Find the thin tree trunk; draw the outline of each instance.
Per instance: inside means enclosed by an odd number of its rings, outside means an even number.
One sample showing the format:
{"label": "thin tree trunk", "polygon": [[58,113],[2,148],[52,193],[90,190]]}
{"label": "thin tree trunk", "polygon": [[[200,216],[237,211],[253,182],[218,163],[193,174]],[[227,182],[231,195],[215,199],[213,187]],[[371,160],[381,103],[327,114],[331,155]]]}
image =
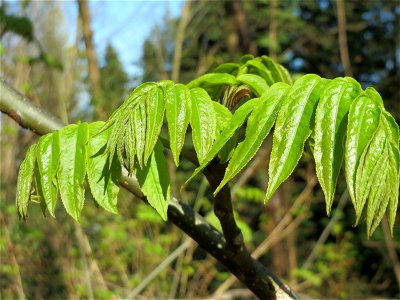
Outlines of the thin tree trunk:
{"label": "thin tree trunk", "polygon": [[269,38],[269,56],[274,60],[276,60],[277,54],[276,56],[277,46],[277,25],[276,14],[278,6],[277,0],[271,0],[270,2],[270,6],[269,11],[270,9],[269,17],[270,15],[270,19],[269,34],[268,32]]}
{"label": "thin tree trunk", "polygon": [[347,43],[346,20],[346,14],[345,9],[344,0],[337,0],[336,3],[337,8],[338,30],[339,45],[340,51],[341,62],[344,69],[344,72],[346,76],[352,76],[352,73],[350,61],[348,47]]}
{"label": "thin tree trunk", "polygon": [[79,13],[82,23],[83,36],[84,38],[86,49],[86,54],[88,62],[88,78],[90,83],[90,87],[92,96],[92,100],[94,108],[94,117],[97,119],[103,119],[106,117],[106,113],[102,107],[100,106],[101,102],[101,98],[100,73],[99,68],[97,62],[95,50],[93,42],[93,36],[91,28],[91,18],[87,0],[78,0]]}
{"label": "thin tree trunk", "polygon": [[185,30],[190,18],[191,13],[190,12],[190,1],[186,0],[182,9],[181,17],[179,23],[176,35],[175,42],[175,50],[173,60],[173,66],[172,73],[171,77],[172,81],[177,82],[179,79],[181,62],[182,54],[182,48],[185,35]]}

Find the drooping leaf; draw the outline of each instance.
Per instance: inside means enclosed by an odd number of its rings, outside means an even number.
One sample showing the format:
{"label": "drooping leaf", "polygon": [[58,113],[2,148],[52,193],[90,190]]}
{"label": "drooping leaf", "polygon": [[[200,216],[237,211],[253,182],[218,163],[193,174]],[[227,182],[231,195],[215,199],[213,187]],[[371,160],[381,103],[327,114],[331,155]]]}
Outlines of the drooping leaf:
{"label": "drooping leaf", "polygon": [[167,211],[170,198],[170,185],[167,161],[163,151],[163,147],[160,141],[158,141],[148,162],[143,169],[139,168],[135,168],[135,173],[142,191],[147,198],[149,203],[158,213],[164,220],[167,220]]}
{"label": "drooping leaf", "polygon": [[206,92],[206,91],[200,88],[195,88],[191,90],[192,109],[190,123],[192,130],[192,134],[193,144],[200,164],[212,146],[216,135],[216,118],[214,108],[212,101]]}
{"label": "drooping leaf", "polygon": [[54,217],[55,205],[56,205],[57,195],[58,190],[57,181],[56,177],[60,159],[60,147],[59,132],[55,131],[42,137],[39,141],[37,149],[37,159],[44,199],[47,207],[51,215]]}
{"label": "drooping leaf", "polygon": [[311,133],[311,123],[321,92],[326,84],[326,80],[322,79],[318,76],[313,74],[309,74],[302,77],[297,80],[288,94],[278,115],[273,138],[273,144],[269,166],[269,182],[265,201],[269,200],[282,182],[291,174],[302,155],[304,144]]}
{"label": "drooping leaf", "polygon": [[80,215],[84,202],[84,190],[83,183],[85,178],[87,161],[86,150],[86,145],[89,136],[88,123],[82,123],[78,125],[74,124],[65,127],[59,131],[60,145],[60,163],[57,174],[57,178],[62,202],[68,214],[70,214],[75,220],[79,221]]}
{"label": "drooping leaf", "polygon": [[223,73],[209,73],[204,75],[203,75],[188,83],[187,86],[189,88],[202,87],[206,87],[216,85],[233,85],[237,84],[237,81],[234,75]]}
{"label": "drooping leaf", "polygon": [[134,118],[130,118],[128,123],[127,126],[126,136],[125,147],[125,152],[128,163],[127,169],[128,169],[130,175],[134,172],[134,167],[136,150],[136,146],[135,127],[135,122]]}
{"label": "drooping leaf", "polygon": [[144,164],[146,164],[148,159],[151,154],[158,139],[163,124],[165,105],[164,93],[162,88],[156,88],[149,91],[146,101],[146,135],[144,155]]}
{"label": "drooping leaf", "polygon": [[89,125],[89,133],[91,137],[87,145],[87,176],[90,189],[96,203],[105,209],[113,213],[118,213],[117,208],[117,198],[119,191],[119,182],[121,174],[121,165],[114,156],[110,169],[109,166],[109,156],[105,154],[105,150],[108,138],[110,134],[111,130],[109,129],[98,135],[97,134],[104,124],[103,122],[96,122]]}
{"label": "drooping leaf", "polygon": [[24,159],[20,166],[19,171],[17,185],[16,203],[19,217],[25,219],[26,219],[27,215],[27,211],[28,203],[30,196],[36,158],[36,151],[37,145],[35,144],[30,146]]}
{"label": "drooping leaf", "polygon": [[374,99],[372,99],[365,93],[363,93],[351,104],[348,117],[347,136],[345,146],[345,174],[350,197],[356,212],[363,211],[360,207],[362,203],[357,202],[355,187],[356,179],[356,175],[360,159],[365,149],[370,142],[378,126],[381,113],[381,104]]}
{"label": "drooping leaf", "polygon": [[289,89],[289,85],[282,83],[277,83],[270,88],[260,99],[260,103],[252,112],[248,120],[245,139],[237,146],[229,163],[222,181],[213,194],[217,194],[225,184],[231,180],[235,175],[239,173],[242,168],[246,166],[253,156],[254,156],[264,140],[269,133],[275,121],[276,116]]}
{"label": "drooping leaf", "polygon": [[253,74],[243,74],[239,76],[238,75],[237,80],[240,82],[245,84],[250,87],[250,88],[254,94],[258,97],[260,97],[264,92],[268,90],[268,85],[265,80],[261,77],[257,75]]}
{"label": "drooping leaf", "polygon": [[180,165],[179,164],[179,156],[185,141],[185,136],[190,119],[191,115],[191,96],[190,92],[187,87],[181,84],[177,84],[167,89],[166,94],[166,116],[168,125],[168,129],[170,142],[170,147],[174,160],[176,166]]}
{"label": "drooping leaf", "polygon": [[265,55],[262,56],[262,61],[267,68],[271,73],[274,82],[284,82],[288,84],[292,84],[290,76],[287,71],[284,67],[274,62],[272,59]]}
{"label": "drooping leaf", "polygon": [[134,124],[135,128],[134,133],[135,137],[136,153],[137,158],[140,168],[143,168],[144,162],[143,164],[145,146],[146,142],[146,118],[147,120],[145,105],[144,103],[139,103],[136,108],[133,112],[134,116]]}
{"label": "drooping leaf", "polygon": [[224,130],[227,125],[232,117],[232,114],[227,107],[217,102],[213,101],[214,110],[216,115],[216,131],[217,135],[223,130]]}
{"label": "drooping leaf", "polygon": [[185,183],[185,185],[190,181],[198,174],[211,162],[213,158],[217,156],[219,152],[223,147],[232,137],[235,133],[244,123],[251,112],[260,102],[260,98],[255,98],[250,100],[238,108],[233,115],[223,131],[218,135],[216,140],[212,147],[203,160],[199,167],[195,169],[195,170],[188,180]]}
{"label": "drooping leaf", "polygon": [[35,165],[35,169],[36,171],[34,173],[35,190],[36,198],[38,199],[40,206],[42,212],[44,217],[46,217],[46,210],[47,206],[44,195],[43,188],[41,181],[41,176],[38,170],[39,169],[38,162],[36,161]]}
{"label": "drooping leaf", "polygon": [[329,216],[333,200],[337,181],[344,157],[344,140],[346,132],[347,122],[347,115],[352,102],[361,92],[361,86],[354,79],[346,77],[347,78],[337,78],[331,81],[325,88],[317,107],[315,123],[315,132],[314,155],[318,179],[325,195],[326,203],[326,211]]}

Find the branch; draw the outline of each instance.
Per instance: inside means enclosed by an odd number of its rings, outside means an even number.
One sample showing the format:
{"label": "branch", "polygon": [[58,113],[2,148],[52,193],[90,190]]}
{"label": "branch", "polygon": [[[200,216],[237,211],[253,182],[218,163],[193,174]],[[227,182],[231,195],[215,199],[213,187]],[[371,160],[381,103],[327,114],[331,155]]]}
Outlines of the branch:
{"label": "branch", "polygon": [[[251,257],[249,253],[236,253],[230,249],[236,249],[227,246],[223,235],[211,225],[200,215],[187,205],[173,198],[169,201],[168,212],[168,219],[197,242],[199,246],[215,257],[220,262],[226,267],[256,295],[261,299],[276,299],[275,293],[284,294],[297,300],[297,295],[259,262]],[[38,108],[30,101],[24,97],[2,80],[0,80],[0,110],[12,118],[22,127],[33,131],[41,135],[57,130],[65,126],[63,122]],[[120,185],[142,200],[147,202],[145,197],[141,191],[136,178],[128,177],[126,171],[121,178]],[[250,265],[241,265],[245,260]],[[214,171],[208,173],[214,174],[219,173]],[[167,140],[163,142],[167,145]],[[223,190],[220,194],[224,195]]]}

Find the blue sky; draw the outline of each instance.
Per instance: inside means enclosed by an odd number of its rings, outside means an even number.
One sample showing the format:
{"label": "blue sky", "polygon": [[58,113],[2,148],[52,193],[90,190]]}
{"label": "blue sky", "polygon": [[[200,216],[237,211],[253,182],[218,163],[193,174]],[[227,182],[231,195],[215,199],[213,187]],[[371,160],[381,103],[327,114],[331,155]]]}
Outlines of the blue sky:
{"label": "blue sky", "polygon": [[[100,64],[106,47],[109,42],[116,48],[119,56],[130,76],[140,75],[140,69],[133,64],[139,61],[142,53],[142,46],[144,41],[149,35],[155,24],[161,24],[163,18],[168,10],[172,17],[176,17],[180,15],[181,9],[183,4],[183,0],[146,1],[137,1],[133,0],[127,1],[89,1],[92,20],[92,28],[94,35],[94,41]],[[78,11],[76,1],[65,1],[62,6],[64,10],[69,33],[73,41],[75,36]]]}

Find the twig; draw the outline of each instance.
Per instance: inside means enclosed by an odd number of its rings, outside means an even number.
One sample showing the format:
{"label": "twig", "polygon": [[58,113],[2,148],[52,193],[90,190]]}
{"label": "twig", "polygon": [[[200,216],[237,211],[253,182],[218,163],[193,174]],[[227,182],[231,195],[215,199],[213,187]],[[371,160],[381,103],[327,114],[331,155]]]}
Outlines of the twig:
{"label": "twig", "polygon": [[388,224],[386,214],[382,223],[382,225],[385,238],[385,243],[388,251],[389,257],[392,263],[393,267],[393,271],[394,271],[398,286],[400,292],[400,262],[396,252],[394,244],[391,236],[390,231]]}

